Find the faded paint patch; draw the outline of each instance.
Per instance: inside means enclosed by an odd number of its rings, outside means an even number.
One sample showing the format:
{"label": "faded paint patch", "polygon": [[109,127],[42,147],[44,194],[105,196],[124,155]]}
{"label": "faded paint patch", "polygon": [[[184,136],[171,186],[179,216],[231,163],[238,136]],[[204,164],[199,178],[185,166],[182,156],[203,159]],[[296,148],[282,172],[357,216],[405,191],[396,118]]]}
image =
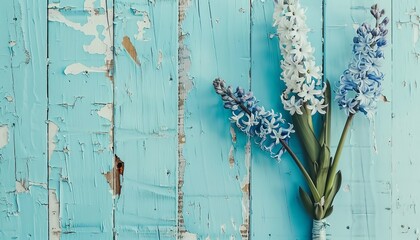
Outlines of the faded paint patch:
{"label": "faded paint patch", "polygon": [[141,65],[139,60],[138,59],[137,51],[136,50],[129,37],[124,35],[122,43],[123,46],[137,65]]}
{"label": "faded paint patch", "polygon": [[49,209],[48,207],[49,215],[49,240],[59,240],[60,238],[61,233],[60,212],[60,204],[56,194],[56,190],[52,189],[49,189]]}
{"label": "faded paint patch", "polygon": [[398,29],[401,29],[403,24],[407,24],[411,25],[412,29],[412,42],[414,46],[417,44],[420,38],[420,13],[418,13],[416,7],[415,7],[406,13],[409,17],[409,20],[407,21],[400,21],[396,22],[396,25]]}
{"label": "faded paint patch", "polygon": [[29,191],[28,187],[25,186],[26,182],[27,181],[21,180],[20,181],[16,181],[16,191],[17,193],[21,193],[28,192]]}
{"label": "faded paint patch", "polygon": [[162,65],[163,59],[163,55],[162,50],[159,50],[158,54],[157,69],[160,69]]}
{"label": "faded paint patch", "polygon": [[179,0],[179,8],[178,31],[178,74],[179,81],[178,86],[178,234],[181,238],[179,239],[196,240],[198,235],[187,232],[185,228],[183,212],[184,196],[182,189],[184,182],[184,178],[186,163],[186,161],[183,155],[183,147],[186,141],[184,125],[185,121],[185,103],[188,93],[192,88],[192,82],[188,75],[191,66],[190,51],[184,43],[184,39],[187,35],[182,33],[182,23],[185,18],[187,10],[191,0]]}
{"label": "faded paint patch", "polygon": [[251,153],[251,141],[248,139],[245,149],[245,163],[246,173],[241,183],[242,197],[242,217],[243,221],[241,226],[240,227],[240,233],[243,240],[248,240],[249,238],[249,218],[250,212],[249,214],[250,204],[250,175]]}
{"label": "faded paint patch", "polygon": [[[48,4],[48,19],[49,21],[62,23],[71,28],[82,33],[87,36],[94,36],[93,40],[89,43],[83,46],[83,50],[87,53],[104,55],[104,65],[99,67],[90,67],[91,71],[88,72],[104,72],[103,70],[99,71],[97,69],[105,69],[105,73],[110,71],[113,69],[108,69],[110,63],[113,59],[113,9],[107,9],[107,1],[100,1],[100,9],[106,9],[104,14],[100,13],[99,9],[95,7],[95,0],[85,0],[84,5],[84,10],[89,13],[86,23],[82,25],[81,23],[71,21],[64,16],[61,11],[60,3]],[[81,71],[69,71],[69,73],[78,74],[84,72],[83,70]],[[68,9],[70,12],[72,9]],[[102,28],[102,31],[98,30]]]}
{"label": "faded paint patch", "polygon": [[111,189],[114,196],[122,194],[121,193],[122,186],[121,181],[123,176],[124,170],[124,162],[116,155],[115,154],[114,161],[114,166],[112,170],[106,173],[104,173],[104,175]]}
{"label": "faded paint patch", "polygon": [[54,122],[50,121],[48,123],[48,155],[50,160],[51,158],[51,157],[56,147],[56,143],[54,139],[56,135],[58,132],[59,128]]}
{"label": "faded paint patch", "polygon": [[143,16],[143,20],[141,21],[137,21],[138,33],[134,35],[135,39],[141,41],[148,41],[149,39],[144,39],[145,29],[149,29],[151,28],[151,24],[150,19],[147,12],[143,11],[144,12],[141,12]]}
{"label": "faded paint patch", "polygon": [[13,101],[13,97],[11,96],[6,96],[5,98],[8,102],[12,102]]}
{"label": "faded paint patch", "polygon": [[7,125],[4,125],[0,126],[0,149],[5,147],[8,143],[9,139],[9,130]]}
{"label": "faded paint patch", "polygon": [[104,118],[111,122],[113,117],[113,105],[112,103],[108,103],[100,109],[97,113],[100,117]]}
{"label": "faded paint patch", "polygon": [[232,142],[233,143],[235,144],[237,140],[236,131],[235,130],[231,125],[230,130],[230,131]]}
{"label": "faded paint patch", "polygon": [[79,63],[75,63],[67,66],[64,71],[64,74],[67,75],[71,74],[72,75],[76,75],[81,73],[86,74],[96,72],[96,73],[101,72],[106,72],[108,71],[107,66],[95,67],[89,67],[83,64]]}
{"label": "faded paint patch", "polygon": [[229,152],[229,162],[230,168],[233,168],[235,163],[234,155],[235,149],[233,145],[232,145]]}
{"label": "faded paint patch", "polygon": [[180,236],[180,239],[183,240],[197,240],[198,238],[196,234],[191,233],[187,232],[183,232]]}

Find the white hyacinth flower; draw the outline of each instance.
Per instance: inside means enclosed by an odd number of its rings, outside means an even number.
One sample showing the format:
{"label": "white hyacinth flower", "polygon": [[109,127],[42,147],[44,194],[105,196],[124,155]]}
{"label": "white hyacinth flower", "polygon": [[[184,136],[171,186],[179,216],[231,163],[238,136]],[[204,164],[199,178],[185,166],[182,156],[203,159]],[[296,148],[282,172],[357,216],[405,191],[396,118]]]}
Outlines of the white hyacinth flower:
{"label": "white hyacinth flower", "polygon": [[281,97],[284,107],[292,114],[302,114],[305,107],[313,114],[319,113],[324,115],[325,111],[324,97],[325,85],[322,80],[322,72],[321,67],[316,65],[314,55],[314,49],[308,39],[307,34],[309,30],[306,24],[306,18],[305,11],[301,6],[298,0],[277,0],[275,4],[274,17],[274,26],[277,27],[277,32],[280,41],[279,45],[284,60],[281,61],[281,69],[282,67],[281,79],[285,82],[286,88]]}

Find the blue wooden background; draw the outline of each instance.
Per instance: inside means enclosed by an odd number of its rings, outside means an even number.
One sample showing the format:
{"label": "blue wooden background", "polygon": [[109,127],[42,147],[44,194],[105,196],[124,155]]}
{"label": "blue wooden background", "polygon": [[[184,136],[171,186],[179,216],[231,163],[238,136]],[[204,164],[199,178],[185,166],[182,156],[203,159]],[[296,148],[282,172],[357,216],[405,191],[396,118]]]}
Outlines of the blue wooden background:
{"label": "blue wooden background", "polygon": [[[279,96],[284,87],[280,80],[278,39],[272,26],[273,2],[269,0],[75,0],[8,0],[1,3],[0,15],[0,239],[83,239],[174,239],[195,240],[236,239],[275,240],[310,239],[311,221],[302,209],[297,194],[298,186],[304,183],[299,171],[287,155],[280,163],[272,160],[229,124],[229,112],[222,108],[220,99],[212,89],[213,78],[221,77],[231,84],[251,89],[264,105],[282,111]],[[340,240],[384,239],[403,240],[420,239],[420,214],[416,211],[420,200],[419,183],[420,129],[418,125],[420,95],[418,86],[420,63],[420,0],[378,0],[391,19],[390,43],[383,68],[385,72],[385,94],[389,102],[380,104],[375,122],[371,123],[362,116],[357,116],[352,126],[340,166],[343,171],[343,184],[335,203],[335,211],[329,219],[331,239]],[[351,58],[352,37],[358,24],[370,19],[369,8],[375,2],[370,0],[301,0],[307,11],[311,42],[316,49],[317,62],[324,65],[324,75],[332,82],[336,82]],[[333,142],[337,142],[346,116],[333,105]],[[296,140],[292,140],[292,146],[301,154]]]}

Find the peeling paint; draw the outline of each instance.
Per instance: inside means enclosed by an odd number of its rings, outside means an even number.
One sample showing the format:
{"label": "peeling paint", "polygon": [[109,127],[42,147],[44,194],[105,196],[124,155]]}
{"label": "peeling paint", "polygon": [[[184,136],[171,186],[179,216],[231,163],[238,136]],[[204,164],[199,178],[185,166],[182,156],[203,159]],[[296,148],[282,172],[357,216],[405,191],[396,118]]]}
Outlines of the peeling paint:
{"label": "peeling paint", "polygon": [[25,183],[27,183],[23,180],[19,181],[16,181],[16,191],[17,193],[21,193],[28,192],[29,190],[27,186],[25,186]]}
{"label": "peeling paint", "polygon": [[5,147],[8,143],[9,139],[9,130],[7,125],[1,125],[0,128],[0,149]]}
{"label": "peeling paint", "polygon": [[97,113],[100,117],[104,118],[111,122],[112,122],[113,114],[113,105],[112,103],[108,103],[100,109]]}
{"label": "peeling paint", "polygon": [[151,24],[150,19],[147,12],[143,11],[142,13],[143,19],[142,21],[137,21],[138,33],[134,35],[135,39],[139,41],[147,41],[149,40],[144,38],[145,30],[145,29],[149,29],[151,28]]}
{"label": "peeling paint", "polygon": [[[95,9],[94,4],[96,0],[85,0],[84,5],[84,10],[89,13],[86,23],[82,25],[81,23],[71,21],[62,14],[59,3],[49,4],[48,9],[48,20],[54,22],[60,22],[73,29],[81,32],[87,36],[94,36],[93,40],[88,44],[83,45],[83,50],[87,53],[104,55],[104,66],[86,67],[82,64],[77,65],[77,68],[72,64],[66,68],[65,74],[79,74],[85,71],[92,72],[107,72],[112,70],[109,67],[109,62],[113,60],[113,9],[107,9],[106,2],[107,1],[100,1],[100,8],[108,10],[104,14],[99,13],[97,9]],[[97,27],[102,27],[102,31],[100,33]],[[84,69],[86,70],[79,70]]]}
{"label": "peeling paint", "polygon": [[121,194],[122,185],[121,181],[124,173],[124,162],[116,155],[115,154],[114,161],[114,166],[112,170],[104,174],[105,177],[112,190],[113,196],[117,196]]}
{"label": "peeling paint", "polygon": [[124,35],[122,43],[123,46],[137,65],[141,65],[139,60],[138,59],[137,52],[129,37]]}
{"label": "peeling paint", "polygon": [[96,67],[90,66],[90,67],[80,63],[75,63],[67,66],[64,71],[64,74],[67,75],[71,74],[72,75],[77,75],[82,73],[84,74],[93,73],[106,72],[108,71],[107,66]]}
{"label": "peeling paint", "polygon": [[235,163],[234,155],[235,149],[233,145],[232,145],[229,152],[229,162],[230,168],[233,168]]}
{"label": "peeling paint", "polygon": [[157,69],[160,69],[162,65],[163,59],[163,55],[162,50],[159,50],[158,54]]}
{"label": "peeling paint", "polygon": [[5,98],[8,102],[12,102],[13,101],[13,97],[11,96],[6,96]]}
{"label": "peeling paint", "polygon": [[59,201],[57,197],[56,190],[52,189],[49,189],[48,193],[49,197],[49,206],[48,210],[49,214],[48,213],[49,221],[49,240],[60,240],[61,234],[62,228],[61,230],[60,215],[60,205]]}
{"label": "peeling paint", "polygon": [[198,240],[198,238],[196,234],[191,233],[187,232],[183,232],[181,236],[180,235],[180,240]]}
{"label": "peeling paint", "polygon": [[230,128],[230,132],[233,145],[234,144],[235,144],[237,140],[236,132],[234,128],[231,126]]}
{"label": "peeling paint", "polygon": [[48,158],[51,159],[51,157],[56,147],[55,137],[59,130],[59,128],[54,122],[50,121],[48,123]]}
{"label": "peeling paint", "polygon": [[249,238],[249,219],[250,211],[249,213],[250,205],[250,175],[251,153],[251,143],[249,139],[248,140],[245,149],[245,163],[246,173],[243,178],[241,183],[242,197],[242,219],[243,221],[241,226],[240,227],[240,231],[242,239],[243,240],[248,240]]}
{"label": "peeling paint", "polygon": [[185,18],[187,10],[191,0],[179,0],[178,39],[178,71],[179,75],[178,92],[178,161],[178,234],[181,240],[196,240],[198,235],[189,233],[185,229],[183,212],[184,198],[184,194],[182,190],[184,183],[184,178],[186,163],[186,161],[183,155],[183,146],[186,141],[184,125],[185,121],[185,103],[188,93],[192,88],[192,82],[188,75],[191,64],[190,52],[184,43],[184,39],[186,36],[182,31],[182,24]]}

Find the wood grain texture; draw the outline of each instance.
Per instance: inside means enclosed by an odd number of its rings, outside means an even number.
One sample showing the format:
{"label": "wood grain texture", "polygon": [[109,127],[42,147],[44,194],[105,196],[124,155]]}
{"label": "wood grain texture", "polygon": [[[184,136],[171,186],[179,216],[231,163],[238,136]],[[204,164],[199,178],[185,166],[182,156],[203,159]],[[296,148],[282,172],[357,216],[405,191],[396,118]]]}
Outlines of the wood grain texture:
{"label": "wood grain texture", "polygon": [[178,1],[117,0],[115,7],[116,30],[115,39],[115,133],[115,152],[124,163],[125,168],[122,183],[121,195],[116,198],[116,204],[115,225],[118,239],[175,239],[177,232],[177,191],[177,116],[178,102],[177,45],[178,39],[177,35]]}
{"label": "wood grain texture", "polygon": [[[279,97],[284,87],[280,79],[280,57],[276,29],[272,27],[273,0],[51,0],[47,3],[33,0],[11,0],[3,2],[0,11],[0,170],[0,239],[120,239],[246,240],[310,239],[311,221],[302,208],[297,192],[298,186],[305,185],[302,176],[287,154],[280,163],[272,159],[229,123],[229,111],[222,108],[221,99],[214,93],[212,82],[216,77],[222,78],[230,85],[252,90],[263,106],[284,113]],[[419,95],[420,39],[420,4],[418,0],[302,0],[311,30],[309,37],[316,50],[317,64],[324,64],[324,75],[334,85],[352,57],[352,39],[359,23],[372,20],[368,9],[374,3],[385,9],[391,20],[389,42],[383,69],[385,73],[384,94],[390,102],[380,104],[375,123],[371,123],[362,115],[356,116],[347,140],[339,168],[343,170],[343,185],[337,197],[328,232],[333,240],[403,240],[420,239],[420,217],[416,210],[420,202],[418,165],[420,130],[417,125]],[[333,103],[332,152],[334,152],[346,117]],[[300,157],[303,153],[295,137],[290,143]]]}
{"label": "wood grain texture", "polygon": [[113,193],[104,175],[113,168],[114,160],[112,148],[112,106],[109,110],[109,104],[113,104],[113,86],[110,74],[110,63],[113,59],[112,47],[113,35],[113,14],[111,1],[78,0],[80,1],[50,1],[48,8],[49,69],[48,78],[48,92],[49,106],[48,110],[49,132],[49,152],[50,234],[50,239],[112,239],[113,225]]}
{"label": "wood grain texture", "polygon": [[180,46],[184,48],[182,54],[189,52],[188,56],[181,55],[180,70],[188,69],[188,71],[180,73],[180,93],[185,95],[182,126],[185,134],[183,141],[182,157],[184,161],[183,184],[180,189],[182,198],[181,204],[182,208],[183,228],[180,234],[180,239],[248,239],[249,189],[249,173],[250,149],[246,150],[246,138],[239,133],[236,141],[231,138],[236,134],[236,130],[232,130],[228,118],[230,113],[222,108],[221,99],[214,93],[212,82],[216,77],[224,78],[232,86],[241,85],[249,89],[250,53],[250,6],[248,0],[231,1],[217,0],[201,1],[194,1],[185,1],[181,8],[185,10],[185,15],[180,15],[182,35]]}
{"label": "wood grain texture", "polygon": [[420,239],[420,215],[417,211],[417,208],[420,203],[420,192],[415,190],[419,184],[420,178],[418,171],[420,150],[418,146],[420,135],[420,129],[417,122],[420,112],[417,106],[420,100],[419,90],[419,86],[420,81],[418,71],[420,64],[419,60],[420,44],[419,39],[420,35],[420,2],[416,0],[392,1],[393,19],[393,34],[392,43],[394,47],[392,54],[393,65],[392,66],[392,95],[391,99],[392,109],[392,126],[391,130],[392,168],[392,239]]}
{"label": "wood grain texture", "polygon": [[46,21],[46,3],[37,4],[36,1],[25,1],[15,0],[5,2],[0,9],[0,28],[2,32],[0,36],[0,74],[1,78],[0,95],[0,239],[46,239],[48,235],[48,225],[47,210],[48,205],[46,156],[47,146],[46,136],[47,102],[47,86],[45,81],[47,72],[46,57],[46,34],[47,30]]}

